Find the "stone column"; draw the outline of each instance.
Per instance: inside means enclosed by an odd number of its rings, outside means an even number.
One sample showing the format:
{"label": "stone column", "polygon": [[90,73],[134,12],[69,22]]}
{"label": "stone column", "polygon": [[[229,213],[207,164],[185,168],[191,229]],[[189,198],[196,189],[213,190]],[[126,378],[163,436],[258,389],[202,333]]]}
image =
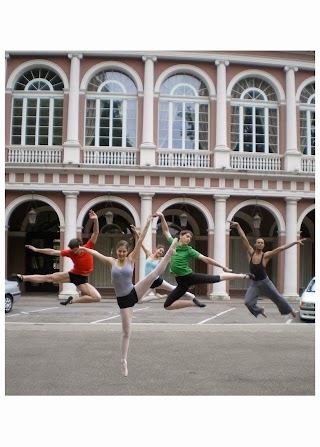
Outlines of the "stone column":
{"label": "stone column", "polygon": [[142,142],[140,146],[140,166],[155,166],[156,162],[156,146],[154,142],[154,62],[158,59],[155,57],[143,56],[142,59],[145,63],[144,78],[144,91],[143,114],[143,127]]}
{"label": "stone column", "polygon": [[[65,211],[64,246],[60,248],[62,249],[66,248],[69,241],[73,238],[77,237],[77,196],[79,195],[79,191],[62,191],[65,196]],[[59,299],[65,299],[69,296],[78,297],[79,295],[75,285],[70,283],[64,283],[62,289],[59,294]],[[73,263],[71,259],[66,257],[61,257],[62,266],[61,271],[67,272],[73,267]]]}
{"label": "stone column", "polygon": [[[284,251],[285,256],[284,285],[284,291],[283,296],[289,301],[297,300],[299,296],[298,292],[298,249],[297,245],[295,245]],[[297,202],[301,199],[294,197],[288,197],[285,199],[286,203],[286,239],[285,244],[290,243],[296,241],[300,233],[297,232]]]}
{"label": "stone column", "polygon": [[287,171],[296,171],[296,172],[301,170],[301,159],[302,153],[298,150],[297,121],[296,93],[295,82],[295,73],[299,69],[296,67],[292,67],[286,66],[284,69],[286,73],[286,150],[284,158],[284,169]]}
{"label": "stone column", "polygon": [[[229,229],[230,228],[226,229],[226,202],[230,195],[214,195],[215,205],[215,211],[214,215],[215,219],[214,244],[214,254],[213,258],[222,265],[226,265],[227,260],[226,251],[226,235],[229,234]],[[222,281],[218,283],[215,283],[213,287],[213,291],[210,295],[210,299],[215,300],[230,300],[230,296],[226,293],[226,281]],[[223,273],[222,269],[214,266],[214,274],[219,275]]]}
{"label": "stone column", "polygon": [[226,68],[230,63],[227,61],[220,61],[216,60],[215,63],[217,67],[217,90],[216,113],[216,145],[214,151],[214,168],[230,168],[230,150],[227,145],[227,105],[226,88],[227,90],[226,81]]}
{"label": "stone column", "polygon": [[[141,214],[140,212],[141,219],[141,223],[140,234],[143,229],[147,221],[148,216],[152,213],[152,199],[155,194],[140,193],[141,205]],[[144,252],[141,250],[139,258],[139,280],[143,278],[145,271],[145,264],[146,258]],[[152,242],[152,222],[149,227],[148,231],[144,240],[144,245],[151,251],[153,251]]]}
{"label": "stone column", "polygon": [[67,130],[67,140],[64,144],[64,154],[63,163],[74,164],[80,164],[80,147],[78,131],[79,125],[79,116],[80,72],[80,59],[82,58],[82,54],[68,54],[68,56],[71,60],[70,77],[69,100]]}

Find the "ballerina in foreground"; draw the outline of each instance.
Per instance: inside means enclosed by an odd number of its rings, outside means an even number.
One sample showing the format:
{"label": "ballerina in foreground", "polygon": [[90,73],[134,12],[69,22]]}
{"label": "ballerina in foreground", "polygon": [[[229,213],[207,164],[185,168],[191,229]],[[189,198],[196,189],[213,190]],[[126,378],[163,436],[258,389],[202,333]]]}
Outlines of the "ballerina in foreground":
{"label": "ballerina in foreground", "polygon": [[171,245],[158,266],[136,284],[133,285],[132,280],[134,264],[138,256],[144,239],[153,217],[154,216],[150,215],[144,228],[136,242],[135,247],[129,254],[129,249],[127,241],[123,240],[118,242],[116,249],[117,258],[109,257],[102,254],[97,251],[83,247],[82,249],[96,258],[108,266],[111,270],[112,281],[115,291],[117,302],[120,308],[120,313],[122,325],[121,350],[121,371],[124,377],[128,377],[127,357],[131,330],[131,326],[133,311],[133,306],[141,300],[149,289],[154,280],[166,269],[171,257],[176,254],[175,249],[178,240],[174,239]]}

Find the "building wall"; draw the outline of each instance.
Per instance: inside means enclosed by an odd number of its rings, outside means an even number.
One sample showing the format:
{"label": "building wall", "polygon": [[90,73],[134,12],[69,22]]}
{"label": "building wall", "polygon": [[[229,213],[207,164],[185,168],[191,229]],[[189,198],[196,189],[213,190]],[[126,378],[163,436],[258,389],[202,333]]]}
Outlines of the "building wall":
{"label": "building wall", "polygon": [[[265,79],[273,80],[285,96],[279,103],[279,155],[287,157],[287,81],[285,67],[298,66],[295,76],[295,91],[309,79],[314,79],[314,55],[310,52],[239,52],[235,53],[209,52],[158,52],[154,64],[153,121],[153,141],[155,149],[144,149],[144,154],[155,151],[155,165],[147,166],[140,163],[144,131],[145,85],[145,68],[144,53],[110,54],[84,53],[80,59],[78,111],[71,121],[78,120],[78,144],[73,148],[76,162],[54,164],[42,163],[20,163],[9,161],[11,114],[13,92],[12,87],[8,85],[13,73],[21,67],[27,67],[30,60],[36,67],[37,61],[50,61],[64,74],[68,85],[64,91],[63,154],[68,146],[67,138],[70,108],[69,104],[71,92],[71,60],[65,52],[49,54],[20,54],[16,52],[9,55],[6,60],[6,78],[7,82],[5,108],[6,197],[7,253],[15,246],[21,255],[17,259],[7,254],[7,274],[17,270],[22,271],[26,268],[22,242],[33,229],[29,227],[23,228],[24,214],[34,195],[38,197],[39,204],[46,203],[53,209],[57,219],[57,233],[63,247],[69,242],[65,238],[64,225],[68,212],[66,196],[68,192],[77,192],[77,216],[72,216],[74,234],[80,235],[86,226],[90,206],[100,213],[101,226],[111,196],[115,214],[129,214],[128,223],[135,223],[140,229],[144,223],[140,221],[149,206],[153,213],[161,210],[169,216],[181,214],[183,208],[188,207],[194,211],[202,229],[197,236],[197,244],[206,251],[206,255],[229,264],[234,258],[228,225],[216,232],[216,219],[237,216],[247,206],[245,213],[249,219],[257,201],[272,229],[276,226],[275,232],[261,235],[269,238],[273,247],[286,243],[288,234],[298,236],[302,224],[308,223],[310,238],[306,252],[298,249],[280,255],[272,268],[272,277],[280,291],[290,299],[296,295],[314,273],[314,260],[301,277],[300,257],[314,259],[314,199],[315,195],[314,170],[286,170],[284,161],[281,170],[251,170],[237,169],[220,164],[215,152],[218,120],[217,105],[217,91],[219,80],[216,61],[228,61],[226,68],[226,90],[231,84],[233,79],[243,73],[262,73]],[[138,92],[137,162],[134,166],[85,164],[83,160],[85,101],[85,92],[80,87],[87,73],[94,67],[101,67],[113,62],[134,71],[142,83],[142,90]],[[204,75],[211,87],[209,134],[210,165],[206,167],[184,166],[165,167],[158,164],[158,113],[159,95],[155,88],[159,80],[167,70],[182,66]],[[247,285],[229,282],[196,290],[200,294],[210,295],[214,299],[227,299],[231,293],[243,294]],[[226,150],[230,152],[230,99],[228,95],[225,106],[226,114]],[[286,281],[286,270],[292,262],[297,266],[296,279],[293,288]],[[296,222],[288,220],[288,197],[296,201]],[[135,280],[143,276],[144,260],[142,255],[136,267]],[[299,149],[299,101],[296,105],[296,142]],[[151,245],[157,240],[155,224],[145,240]],[[12,231],[12,223],[15,216],[20,216],[21,226]],[[198,270],[207,269],[208,273],[218,270],[202,265],[197,265]],[[224,205],[217,205],[221,195],[225,201],[225,216],[223,212]],[[197,222],[189,211],[189,220],[195,228]],[[245,253],[239,266],[247,269]],[[146,201],[140,199],[142,194],[152,195]],[[111,287],[105,287],[106,293],[112,291]],[[61,261],[60,269],[65,270],[65,265]]]}

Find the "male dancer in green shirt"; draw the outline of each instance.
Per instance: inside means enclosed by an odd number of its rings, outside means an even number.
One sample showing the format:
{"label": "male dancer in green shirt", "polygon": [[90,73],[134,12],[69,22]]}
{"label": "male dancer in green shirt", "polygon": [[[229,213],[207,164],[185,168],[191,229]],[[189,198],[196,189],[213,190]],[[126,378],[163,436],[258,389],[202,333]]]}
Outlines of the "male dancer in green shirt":
{"label": "male dancer in green shirt", "polygon": [[[176,255],[170,258],[170,272],[174,274],[178,285],[168,296],[164,304],[165,310],[173,310],[192,306],[205,307],[205,304],[201,303],[195,297],[192,301],[188,300],[179,300],[188,290],[191,285],[214,283],[225,280],[240,279],[254,279],[254,275],[250,273],[231,273],[232,270],[222,265],[213,259],[202,254],[194,249],[189,245],[193,236],[192,232],[188,230],[182,230],[179,235],[179,240],[176,249]],[[198,259],[204,262],[221,268],[225,273],[218,275],[212,275],[200,273],[194,273],[190,267],[188,262],[193,258]],[[155,216],[159,216],[161,220],[163,233],[170,244],[173,242],[174,238],[171,236],[168,225],[162,213],[156,213]]]}

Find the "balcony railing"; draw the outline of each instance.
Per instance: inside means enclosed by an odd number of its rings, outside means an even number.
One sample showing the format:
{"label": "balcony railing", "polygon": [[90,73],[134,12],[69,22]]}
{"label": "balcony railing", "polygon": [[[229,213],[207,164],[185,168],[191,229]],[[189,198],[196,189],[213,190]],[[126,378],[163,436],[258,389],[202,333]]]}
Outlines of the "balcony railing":
{"label": "balcony railing", "polygon": [[159,166],[168,167],[179,167],[202,168],[210,168],[210,151],[180,150],[174,150],[168,149],[166,150],[158,150],[158,162]]}
{"label": "balcony railing", "polygon": [[39,146],[35,147],[19,146],[9,146],[8,149],[8,162],[13,163],[34,163],[57,164],[62,163],[63,148],[59,146],[44,146],[46,147]]}
{"label": "balcony railing", "polygon": [[[7,146],[7,162],[17,164],[30,164],[34,163],[49,164],[63,164],[63,146],[38,146],[34,147],[26,146]],[[93,148],[85,147],[83,150],[83,163],[88,165],[131,166],[137,166],[138,160],[138,149],[126,148]],[[210,160],[211,151],[178,150],[158,149],[158,166],[164,167],[203,168],[208,168],[212,167]],[[268,171],[281,171],[282,167],[282,159],[283,155],[274,154],[241,153],[235,152],[231,152],[230,157],[230,168],[235,170]],[[310,156],[302,155],[301,160],[301,171],[307,173],[315,173],[315,156]]]}
{"label": "balcony railing", "polygon": [[98,148],[84,148],[83,153],[83,163],[91,165],[111,165],[132,166],[137,164],[137,149],[129,149],[121,148],[117,149],[113,148],[108,148],[104,149]]}
{"label": "balcony railing", "polygon": [[315,156],[307,156],[303,155],[301,159],[301,170],[304,172],[311,173],[315,173]]}
{"label": "balcony railing", "polygon": [[230,158],[230,165],[232,169],[249,170],[281,171],[281,162],[282,156],[278,154],[268,154],[246,153],[236,153],[232,152]]}

